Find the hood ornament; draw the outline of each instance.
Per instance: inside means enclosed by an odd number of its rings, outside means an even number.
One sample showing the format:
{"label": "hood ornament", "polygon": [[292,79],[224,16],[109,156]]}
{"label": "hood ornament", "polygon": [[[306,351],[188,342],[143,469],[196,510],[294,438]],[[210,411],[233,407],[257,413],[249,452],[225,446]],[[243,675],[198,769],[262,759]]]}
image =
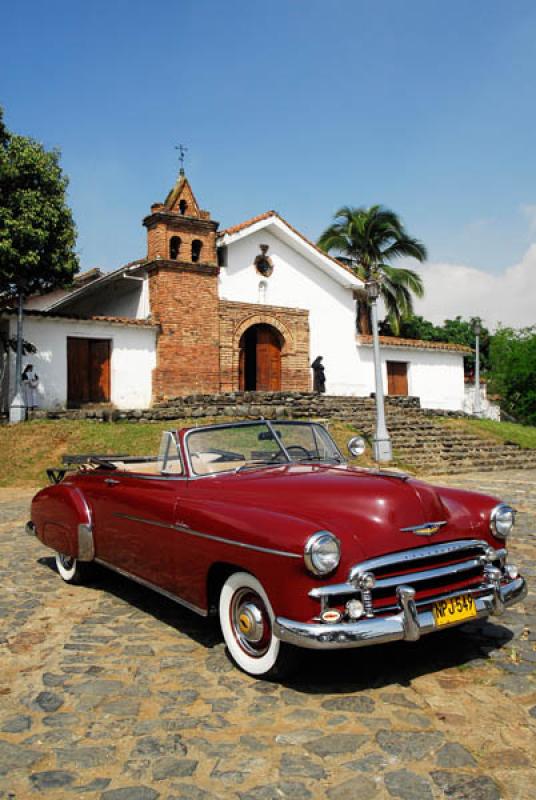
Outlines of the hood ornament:
{"label": "hood ornament", "polygon": [[440,521],[436,522],[430,522],[414,526],[407,527],[399,529],[403,532],[410,532],[420,536],[431,536],[436,533],[444,526],[448,523],[445,521]]}

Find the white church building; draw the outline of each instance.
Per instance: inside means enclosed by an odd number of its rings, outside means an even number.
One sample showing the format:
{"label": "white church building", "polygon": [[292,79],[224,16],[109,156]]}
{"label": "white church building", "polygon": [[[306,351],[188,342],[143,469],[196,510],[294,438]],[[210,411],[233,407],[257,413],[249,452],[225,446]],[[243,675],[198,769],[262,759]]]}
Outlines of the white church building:
{"label": "white church building", "polygon": [[[311,391],[312,385],[311,361],[322,355],[328,395],[370,395],[374,390],[372,338],[356,334],[356,293],[364,286],[351,270],[322,251],[273,210],[222,231],[207,211],[201,210],[183,173],[163,203],[154,203],[143,223],[147,229],[147,256],[105,275],[96,269],[79,275],[71,288],[27,299],[23,337],[35,345],[38,353],[24,358],[39,376],[38,401],[41,408],[75,408],[92,403],[109,403],[121,409],[147,408],[156,400],[189,394],[234,391]],[[418,396],[423,407],[450,410],[464,410],[464,358],[470,348],[451,344],[380,337],[384,386],[388,394]],[[15,380],[13,364],[2,385],[2,408],[6,409],[13,395]],[[15,336],[15,314],[0,314],[0,336]]]}

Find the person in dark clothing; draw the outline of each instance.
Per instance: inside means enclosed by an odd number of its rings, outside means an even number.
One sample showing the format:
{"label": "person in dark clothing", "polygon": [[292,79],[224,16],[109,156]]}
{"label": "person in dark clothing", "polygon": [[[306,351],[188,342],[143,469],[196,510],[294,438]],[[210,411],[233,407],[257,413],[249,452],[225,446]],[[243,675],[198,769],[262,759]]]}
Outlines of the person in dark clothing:
{"label": "person in dark clothing", "polygon": [[313,372],[313,390],[317,393],[325,393],[326,389],[325,367],[322,363],[322,356],[318,356],[311,365]]}

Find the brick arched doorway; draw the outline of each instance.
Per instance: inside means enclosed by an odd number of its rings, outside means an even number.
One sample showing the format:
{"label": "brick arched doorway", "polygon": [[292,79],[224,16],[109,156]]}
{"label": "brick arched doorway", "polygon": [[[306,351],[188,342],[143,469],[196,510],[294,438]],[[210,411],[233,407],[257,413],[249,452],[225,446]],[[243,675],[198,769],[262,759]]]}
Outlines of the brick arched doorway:
{"label": "brick arched doorway", "polygon": [[267,324],[255,324],[248,328],[241,336],[239,344],[239,390],[244,391],[281,391],[281,354],[284,344],[283,336],[272,326]]}

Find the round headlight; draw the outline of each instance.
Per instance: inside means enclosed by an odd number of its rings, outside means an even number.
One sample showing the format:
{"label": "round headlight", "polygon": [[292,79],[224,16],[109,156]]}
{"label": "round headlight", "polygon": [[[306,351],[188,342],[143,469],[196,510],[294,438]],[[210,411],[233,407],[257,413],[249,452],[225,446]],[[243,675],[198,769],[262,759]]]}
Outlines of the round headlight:
{"label": "round headlight", "polygon": [[304,558],[307,569],[311,572],[318,575],[326,575],[336,569],[339,564],[340,558],[340,545],[338,540],[332,533],[325,531],[319,531],[311,536],[306,543],[304,551]]}
{"label": "round headlight", "polygon": [[351,438],[348,442],[347,446],[350,453],[353,457],[358,457],[362,455],[365,451],[366,447],[366,443],[363,437],[356,436]]}
{"label": "round headlight", "polygon": [[510,506],[501,503],[492,510],[490,517],[490,527],[493,534],[502,539],[507,538],[511,532],[515,521],[515,511]]}

